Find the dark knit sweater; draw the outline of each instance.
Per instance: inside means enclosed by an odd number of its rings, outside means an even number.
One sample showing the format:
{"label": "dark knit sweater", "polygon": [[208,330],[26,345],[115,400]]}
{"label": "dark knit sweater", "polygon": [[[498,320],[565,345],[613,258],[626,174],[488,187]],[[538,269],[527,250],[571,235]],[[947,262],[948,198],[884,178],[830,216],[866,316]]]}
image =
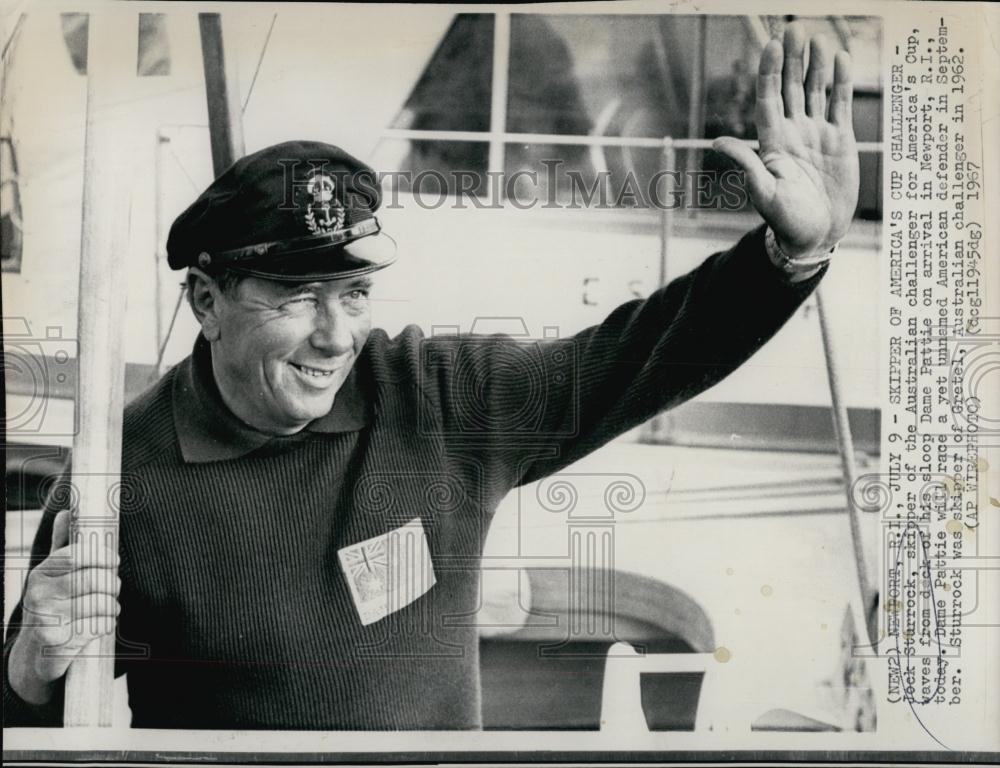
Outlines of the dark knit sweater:
{"label": "dark knit sweater", "polygon": [[[704,390],[735,369],[779,329],[820,278],[791,286],[766,258],[760,229],[649,297],[619,306],[603,323],[566,340],[520,344],[502,336],[426,338],[413,325],[393,339],[374,331],[332,413],[292,438],[269,439],[248,429],[227,412],[211,380],[208,344],[200,342],[194,353],[125,410],[120,541],[123,610],[119,626],[119,672],[126,672],[134,726],[236,729],[388,729],[475,728],[481,723],[476,613],[480,606],[479,563],[491,516],[507,491],[557,471],[644,420]],[[419,516],[428,539],[436,583],[425,595],[379,621],[362,626],[337,555],[339,549],[397,528]],[[7,685],[6,660],[23,613],[16,607],[5,647],[5,726],[60,723],[59,697],[45,708],[29,707]],[[33,549],[33,564],[45,558],[56,508],[44,515]]]}

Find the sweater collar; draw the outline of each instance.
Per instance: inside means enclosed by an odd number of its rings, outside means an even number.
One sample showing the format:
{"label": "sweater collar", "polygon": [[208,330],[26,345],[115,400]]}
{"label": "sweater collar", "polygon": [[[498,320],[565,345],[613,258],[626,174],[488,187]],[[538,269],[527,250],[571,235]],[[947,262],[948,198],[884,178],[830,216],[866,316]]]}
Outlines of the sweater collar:
{"label": "sweater collar", "polygon": [[[172,391],[172,412],[183,459],[189,463],[202,463],[239,458],[276,439],[283,440],[260,432],[238,419],[224,403],[212,373],[210,344],[200,333],[192,354],[179,367]],[[337,394],[330,412],[307,425],[305,431],[317,433],[332,433],[356,431],[367,425],[369,413],[368,403],[358,381],[356,363]]]}

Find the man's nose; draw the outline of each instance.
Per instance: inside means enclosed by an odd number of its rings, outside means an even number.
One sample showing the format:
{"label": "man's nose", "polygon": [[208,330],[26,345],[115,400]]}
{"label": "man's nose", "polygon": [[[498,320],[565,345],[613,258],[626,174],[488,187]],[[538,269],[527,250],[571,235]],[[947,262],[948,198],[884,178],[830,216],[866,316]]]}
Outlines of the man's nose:
{"label": "man's nose", "polygon": [[353,339],[349,322],[338,302],[322,305],[317,313],[313,332],[310,338],[311,345],[329,355],[339,355],[349,353],[353,348]]}

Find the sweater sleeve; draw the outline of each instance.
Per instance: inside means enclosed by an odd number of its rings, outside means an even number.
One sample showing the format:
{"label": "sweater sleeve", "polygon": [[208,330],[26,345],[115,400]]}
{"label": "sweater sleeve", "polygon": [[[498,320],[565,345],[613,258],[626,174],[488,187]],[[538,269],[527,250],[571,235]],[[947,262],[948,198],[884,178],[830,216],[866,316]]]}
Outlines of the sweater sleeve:
{"label": "sweater sleeve", "polygon": [[763,225],[743,236],[733,248],[710,256],[701,265],[645,298],[620,305],[601,323],[564,340],[541,340],[522,344],[508,336],[464,337],[450,353],[446,374],[438,377],[444,436],[451,449],[472,457],[495,481],[509,488],[537,480],[557,471],[660,412],[677,405],[710,388],[742,364],[782,327],[817,284],[825,270],[803,282],[791,283],[766,257]]}

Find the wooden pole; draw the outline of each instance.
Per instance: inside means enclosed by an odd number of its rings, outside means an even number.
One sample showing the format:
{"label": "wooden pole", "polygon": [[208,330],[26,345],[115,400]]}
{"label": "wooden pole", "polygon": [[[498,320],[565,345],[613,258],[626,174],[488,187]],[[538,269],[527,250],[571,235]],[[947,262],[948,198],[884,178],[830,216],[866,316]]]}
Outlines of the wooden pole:
{"label": "wooden pole", "polygon": [[877,646],[877,632],[875,608],[875,595],[869,579],[862,541],[860,512],[854,502],[853,494],[857,476],[854,458],[854,450],[847,409],[843,397],[840,379],[838,355],[824,301],[825,283],[821,283],[816,292],[817,307],[831,399],[833,423],[840,456],[846,491],[847,508],[859,589],[862,600],[861,612],[864,617],[868,636],[872,645]]}
{"label": "wooden pole", "polygon": [[672,175],[677,170],[677,151],[673,137],[663,137],[660,164],[660,169],[666,173],[663,184],[668,197],[662,201],[662,206],[660,212],[660,230],[658,287],[663,287],[668,283],[669,273],[669,258],[670,240],[673,235],[674,223],[674,198],[678,190]]}
{"label": "wooden pole", "polygon": [[[104,545],[117,550],[118,524],[117,500],[120,496],[121,436],[124,399],[124,327],[127,284],[125,272],[129,230],[129,186],[132,176],[129,135],[125,119],[129,109],[126,85],[136,70],[137,15],[133,12],[106,11],[89,14],[88,79],[78,316],[79,372],[77,411],[78,431],[73,440],[72,479],[76,493],[77,514],[73,532],[76,541],[91,549]],[[66,679],[64,721],[65,726],[112,726],[115,640],[114,632],[88,645],[69,667]]]}
{"label": "wooden pole", "polygon": [[[662,187],[657,194],[663,195],[662,204],[659,215],[659,258],[658,287],[664,287],[669,281],[669,252],[671,239],[674,233],[675,214],[673,209],[675,196],[679,191],[672,175],[677,170],[677,151],[673,137],[666,136],[662,140],[660,163],[660,169],[666,173],[662,180]],[[664,442],[668,439],[669,417],[664,413],[658,413],[648,423],[647,434],[650,441],[656,443]]]}
{"label": "wooden pole", "polygon": [[490,136],[487,171],[491,173],[503,173],[505,169],[506,144],[501,134],[507,130],[507,104],[511,27],[510,11],[497,11],[494,15],[493,60],[492,65],[491,88]]}
{"label": "wooden pole", "polygon": [[[691,69],[688,116],[688,139],[703,139],[705,131],[706,104],[707,16],[702,16],[697,19],[697,51]],[[685,200],[687,204],[688,216],[693,218],[698,217],[697,198],[697,182],[695,173],[700,167],[703,150],[692,146],[685,153],[684,161],[685,177]]]}
{"label": "wooden pole", "polygon": [[237,159],[245,154],[242,128],[241,109],[235,67],[227,64],[223,43],[221,15],[217,13],[199,13],[199,19],[208,111],[211,148],[214,174],[216,178]]}

